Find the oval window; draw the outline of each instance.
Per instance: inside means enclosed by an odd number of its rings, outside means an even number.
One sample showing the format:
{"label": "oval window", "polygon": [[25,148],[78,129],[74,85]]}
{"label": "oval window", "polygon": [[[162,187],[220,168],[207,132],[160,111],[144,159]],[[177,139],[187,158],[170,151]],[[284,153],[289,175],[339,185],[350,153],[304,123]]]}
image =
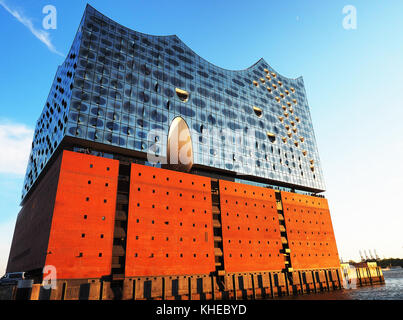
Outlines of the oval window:
{"label": "oval window", "polygon": [[167,161],[169,168],[177,171],[188,172],[191,170],[194,161],[192,144],[191,135],[189,128],[185,120],[180,117],[176,117],[172,122],[170,126],[168,134],[167,155]]}

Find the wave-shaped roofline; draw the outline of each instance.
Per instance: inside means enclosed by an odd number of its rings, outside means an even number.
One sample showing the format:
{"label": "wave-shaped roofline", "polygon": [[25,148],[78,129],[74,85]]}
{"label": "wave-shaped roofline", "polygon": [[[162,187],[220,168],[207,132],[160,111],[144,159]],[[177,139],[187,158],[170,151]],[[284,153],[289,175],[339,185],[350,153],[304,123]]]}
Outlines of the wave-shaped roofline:
{"label": "wave-shaped roofline", "polygon": [[219,66],[213,63],[202,57],[198,54],[183,41],[176,34],[168,35],[153,35],[134,30],[119,23],[99,11],[87,3],[86,7],[85,12],[90,8],[95,11],[99,14],[108,19],[111,20],[118,25],[123,28],[140,34],[146,36],[158,38],[176,38],[181,43],[188,49],[192,52],[210,65],[216,68],[227,71],[234,72],[244,72],[253,70],[257,65],[261,63],[265,63],[268,67],[269,71],[275,73],[281,77],[287,79],[287,80],[298,81],[302,80],[303,82],[303,77],[301,76],[294,78],[287,77],[280,73],[275,70],[263,57],[256,62],[252,65],[244,69],[236,70],[227,69]]}

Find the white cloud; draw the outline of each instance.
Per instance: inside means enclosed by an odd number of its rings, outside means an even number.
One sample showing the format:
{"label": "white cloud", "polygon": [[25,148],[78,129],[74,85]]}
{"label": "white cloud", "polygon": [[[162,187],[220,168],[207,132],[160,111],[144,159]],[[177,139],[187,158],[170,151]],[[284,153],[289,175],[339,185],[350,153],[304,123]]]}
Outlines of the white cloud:
{"label": "white cloud", "polygon": [[34,131],[23,124],[14,123],[10,123],[2,121],[0,124],[0,173],[8,173],[20,175],[24,175],[26,169]]}
{"label": "white cloud", "polygon": [[0,225],[0,276],[4,274],[6,270],[12,240],[14,229],[15,223],[15,219],[10,219],[12,220],[1,222]]}
{"label": "white cloud", "polygon": [[24,15],[23,13],[18,11],[19,10],[9,8],[3,0],[0,0],[0,5],[22,24],[29,29],[34,36],[47,46],[50,51],[59,55],[63,57],[65,56],[64,54],[56,50],[56,49],[52,43],[50,37],[49,33],[43,30],[35,28],[33,24],[31,19],[25,16]]}

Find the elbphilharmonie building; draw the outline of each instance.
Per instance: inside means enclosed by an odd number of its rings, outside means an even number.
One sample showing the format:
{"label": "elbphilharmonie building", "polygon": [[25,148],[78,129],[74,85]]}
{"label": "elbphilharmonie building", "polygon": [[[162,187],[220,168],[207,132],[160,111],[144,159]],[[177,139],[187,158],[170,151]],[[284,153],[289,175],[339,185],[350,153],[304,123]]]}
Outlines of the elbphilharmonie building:
{"label": "elbphilharmonie building", "polygon": [[323,287],[340,288],[339,259],[327,201],[321,193],[325,187],[303,79],[290,79],[278,73],[263,58],[245,70],[226,70],[207,61],[190,49],[176,36],[157,36],[140,33],[122,26],[88,5],[70,50],[64,62],[58,69],[42,112],[37,122],[22,193],[22,208],[18,216],[7,268],[8,272],[25,271],[41,279],[44,266],[55,266],[60,287],[51,294],[56,300],[73,293],[68,289],[91,284],[96,296],[130,299],[221,299],[239,297],[273,296]]}

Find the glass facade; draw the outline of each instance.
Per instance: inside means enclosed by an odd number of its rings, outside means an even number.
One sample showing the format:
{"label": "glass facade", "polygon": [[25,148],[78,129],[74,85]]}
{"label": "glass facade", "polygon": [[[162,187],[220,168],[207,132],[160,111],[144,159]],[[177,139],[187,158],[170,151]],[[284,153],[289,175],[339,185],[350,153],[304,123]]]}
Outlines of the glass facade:
{"label": "glass facade", "polygon": [[166,155],[166,143],[170,124],[175,117],[181,116],[190,128],[194,155],[194,164],[227,170],[236,174],[254,176],[293,185],[301,189],[324,191],[324,184],[303,79],[289,79],[277,73],[262,59],[248,69],[237,71],[225,70],[214,65],[200,57],[190,49],[176,36],[154,36],[140,33],[123,27],[95,10],[91,6],[87,6],[72,46],[64,63],[59,67],[44,109],[37,123],[23,190],[23,198],[32,186],[62,140],[68,136],[146,153],[150,150],[156,150],[157,154]]}

